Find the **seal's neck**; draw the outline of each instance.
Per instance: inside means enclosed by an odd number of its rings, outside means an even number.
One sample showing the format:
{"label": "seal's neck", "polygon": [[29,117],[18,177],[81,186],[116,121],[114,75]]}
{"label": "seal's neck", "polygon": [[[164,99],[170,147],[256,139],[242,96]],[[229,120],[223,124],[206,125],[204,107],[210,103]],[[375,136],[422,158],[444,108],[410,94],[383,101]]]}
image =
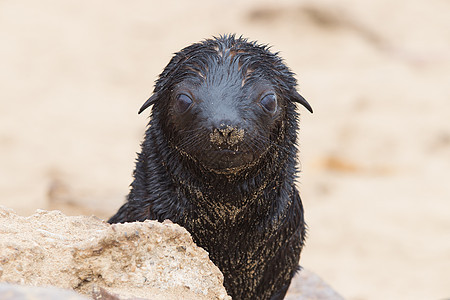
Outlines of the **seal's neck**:
{"label": "seal's neck", "polygon": [[[296,150],[294,142],[284,144],[290,148],[281,148],[271,147],[258,163],[234,174],[218,174],[210,170],[205,169],[190,158],[182,155],[176,148],[172,147],[160,133],[161,129],[156,122],[151,122],[142,145],[143,152],[139,155],[135,173],[135,178],[129,198],[137,197],[146,199],[153,208],[153,215],[162,220],[168,218],[175,222],[183,218],[195,218],[200,213],[211,219],[227,221],[239,219],[241,215],[246,214],[246,220],[257,219],[264,219],[265,217],[284,210],[293,186],[295,177],[295,168]],[[165,186],[158,186],[158,191],[142,190],[146,182],[159,182]],[[174,211],[177,215],[171,215]],[[276,203],[273,199],[277,199]]]}

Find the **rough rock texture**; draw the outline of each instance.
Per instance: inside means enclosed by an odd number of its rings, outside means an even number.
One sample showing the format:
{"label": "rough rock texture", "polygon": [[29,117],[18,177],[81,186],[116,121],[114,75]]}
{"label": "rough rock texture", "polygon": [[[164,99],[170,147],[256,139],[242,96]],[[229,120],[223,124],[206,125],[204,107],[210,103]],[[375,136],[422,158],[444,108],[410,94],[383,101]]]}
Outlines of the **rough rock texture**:
{"label": "rough rock texture", "polygon": [[86,295],[92,295],[94,288],[104,287],[107,291],[125,298],[138,297],[156,299],[185,299],[230,299],[222,285],[223,277],[218,268],[209,260],[207,252],[194,244],[188,232],[179,226],[168,222],[160,223],[153,221],[113,225],[109,225],[97,218],[84,216],[68,217],[57,211],[40,211],[29,217],[20,217],[10,210],[0,206],[0,281],[24,285],[45,286],[54,286],[74,290]]}
{"label": "rough rock texture", "polygon": [[[170,222],[160,223],[153,221],[110,225],[95,217],[79,216],[73,217],[65,216],[61,212],[40,210],[30,217],[20,217],[12,210],[0,206],[0,282],[7,282],[12,284],[0,284],[0,299],[84,299],[69,291],[48,287],[53,286],[65,289],[71,289],[95,299],[162,299],[166,300],[187,299],[230,299],[222,285],[223,277],[218,268],[209,260],[207,252],[195,245],[187,231],[181,227]],[[306,270],[301,270],[294,278],[286,298],[288,300],[341,300],[343,299],[316,275]],[[38,288],[29,286],[45,286],[49,288]]]}

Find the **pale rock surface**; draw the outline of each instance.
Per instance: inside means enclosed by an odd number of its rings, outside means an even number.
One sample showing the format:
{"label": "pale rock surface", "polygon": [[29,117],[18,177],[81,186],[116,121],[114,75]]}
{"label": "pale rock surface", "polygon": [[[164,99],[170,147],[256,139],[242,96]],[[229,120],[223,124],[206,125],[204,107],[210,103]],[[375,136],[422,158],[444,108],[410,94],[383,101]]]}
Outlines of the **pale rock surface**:
{"label": "pale rock surface", "polygon": [[[161,299],[165,300],[188,299],[230,299],[223,286],[223,276],[219,269],[209,260],[207,251],[195,245],[189,233],[183,228],[168,221],[162,223],[150,221],[110,225],[96,217],[78,216],[66,216],[60,212],[40,210],[28,217],[19,216],[13,210],[0,206],[0,283],[0,299],[84,299],[88,296],[98,300],[143,299]],[[316,275],[309,271],[303,269],[294,278],[287,296],[286,300],[343,300],[340,296]],[[78,295],[70,290],[74,290],[83,295]]]}
{"label": "pale rock surface", "polygon": [[23,286],[5,283],[0,283],[0,299],[5,300],[62,300],[60,299],[69,300],[87,300],[90,299],[75,292],[54,287],[45,287],[27,286]]}
{"label": "pale rock surface", "polygon": [[308,270],[302,269],[293,279],[290,286],[289,290],[284,300],[343,300],[345,299],[334,290],[318,276],[312,272]]}
{"label": "pale rock surface", "polygon": [[36,286],[54,286],[67,289],[72,289],[82,294],[91,296],[93,291],[102,287],[111,293],[124,298],[138,297],[156,299],[230,299],[223,286],[223,276],[218,268],[209,260],[207,252],[194,244],[190,235],[184,228],[170,222],[159,223],[152,221],[110,225],[95,217],[80,216],[68,217],[57,211],[40,211],[29,217],[20,217],[11,210],[0,206],[0,281],[4,282]]}

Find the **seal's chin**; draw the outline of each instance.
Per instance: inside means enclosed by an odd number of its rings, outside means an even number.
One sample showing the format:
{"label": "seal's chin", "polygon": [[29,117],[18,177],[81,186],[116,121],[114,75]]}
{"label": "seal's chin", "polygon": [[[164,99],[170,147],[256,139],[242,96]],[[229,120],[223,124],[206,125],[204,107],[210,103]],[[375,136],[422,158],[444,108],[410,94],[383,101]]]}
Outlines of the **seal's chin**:
{"label": "seal's chin", "polygon": [[204,153],[199,157],[199,161],[201,162],[204,167],[216,173],[221,174],[231,174],[236,173],[246,168],[254,163],[254,155],[250,152],[245,152],[237,151],[226,149],[210,151]]}

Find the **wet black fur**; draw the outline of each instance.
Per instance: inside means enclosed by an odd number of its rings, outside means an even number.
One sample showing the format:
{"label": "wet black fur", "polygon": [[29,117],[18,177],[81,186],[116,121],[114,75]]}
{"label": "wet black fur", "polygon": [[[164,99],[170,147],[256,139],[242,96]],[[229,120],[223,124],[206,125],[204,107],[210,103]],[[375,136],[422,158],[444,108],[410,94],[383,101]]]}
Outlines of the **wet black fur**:
{"label": "wet black fur", "polygon": [[[298,102],[310,108],[306,102],[296,91],[296,79],[280,58],[266,47],[234,36],[223,36],[194,44],[176,53],[162,73],[156,83],[153,95],[140,111],[153,104],[150,122],[137,161],[130,192],[127,201],[108,222],[113,223],[139,221],[154,219],[161,221],[168,219],[186,228],[192,235],[195,242],[208,251],[211,259],[223,271],[227,292],[235,299],[283,299],[291,280],[298,268],[299,259],[305,236],[305,225],[301,200],[295,185],[296,171],[298,116],[294,102]],[[201,86],[215,86],[225,96],[234,95],[230,103],[236,106],[235,120],[227,120],[233,125],[245,128],[245,139],[238,145],[246,152],[253,152],[251,158],[244,157],[239,168],[222,172],[198,155],[206,155],[213,147],[208,134],[218,125],[209,120],[200,119],[199,115],[213,117],[212,113],[201,111],[203,103],[196,103],[186,114],[173,113],[174,92],[186,82],[190,82],[188,86],[191,90]],[[278,109],[274,115],[266,114],[257,101],[247,99],[258,99],[251,93],[261,81],[276,93]],[[213,156],[212,160],[221,158]]]}

